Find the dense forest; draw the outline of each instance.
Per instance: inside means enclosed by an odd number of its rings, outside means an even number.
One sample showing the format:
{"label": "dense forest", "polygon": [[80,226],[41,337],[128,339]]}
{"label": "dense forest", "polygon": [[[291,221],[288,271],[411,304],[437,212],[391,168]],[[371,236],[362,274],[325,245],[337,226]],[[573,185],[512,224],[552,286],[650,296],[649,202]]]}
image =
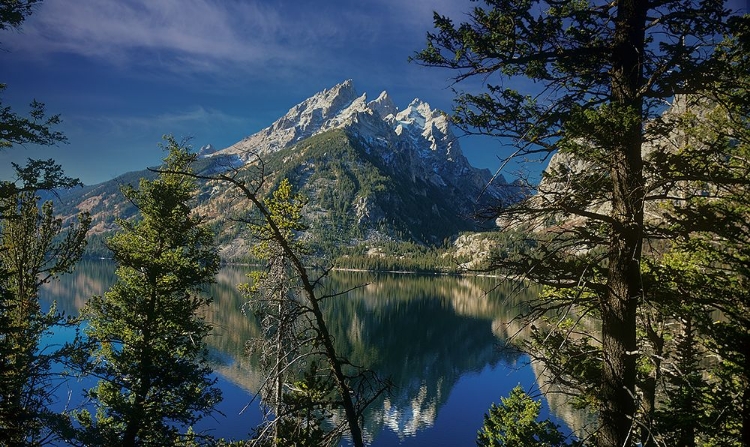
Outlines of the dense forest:
{"label": "dense forest", "polygon": [[[750,17],[734,14],[723,1],[625,0],[611,2],[514,0],[483,0],[458,24],[436,12],[426,47],[412,56],[413,62],[453,72],[457,86],[479,80],[481,90],[457,93],[452,121],[469,132],[491,135],[508,144],[512,155],[549,161],[540,184],[527,186],[536,193],[513,205],[484,210],[483,216],[496,218],[500,227],[485,237],[490,257],[472,267],[505,278],[530,280],[543,288],[522,317],[532,336],[512,342],[546,370],[544,392],[565,394],[569,405],[595,413],[596,425],[567,437],[550,420],[539,420],[540,403],[518,388],[488,410],[476,444],[483,446],[750,446],[750,207],[748,190],[750,175]],[[364,409],[391,386],[374,372],[357,367],[341,355],[321,303],[347,293],[319,288],[332,265],[381,270],[458,271],[474,259],[448,250],[454,241],[440,227],[412,242],[393,243],[380,255],[363,249],[326,259],[326,265],[311,260],[321,249],[304,236],[317,228],[304,218],[308,199],[293,188],[296,173],[260,157],[217,173],[196,169],[197,158],[185,142],[166,136],[164,164],[121,188],[134,211],[112,218],[117,232],[97,241],[117,263],[117,281],[104,295],[91,297],[77,319],[40,307],[39,290],[48,281],[74,269],[84,252],[92,219],[85,213],[65,222],[57,216],[48,192],[81,185],[53,160],[30,160],[25,166],[15,165],[16,179],[0,182],[0,445],[337,445],[345,434],[354,446],[366,445],[361,425]],[[232,220],[251,248],[252,261],[264,266],[240,288],[261,330],[251,343],[266,379],[260,391],[265,418],[248,440],[228,442],[190,429],[222,398],[211,375],[205,338],[211,330],[200,312],[212,303],[203,291],[219,270],[217,232],[192,205],[205,182],[225,188],[248,206]],[[0,105],[0,149],[13,150],[25,144],[54,145],[66,140],[56,129],[61,119],[34,100],[27,116]],[[341,176],[378,192],[390,182],[370,164],[355,172],[342,168],[352,146],[321,137],[309,156],[337,155],[324,176]],[[92,409],[54,412],[51,386],[62,364],[65,372],[97,380],[87,393]],[[0,31],[17,29],[31,14],[38,0],[0,2]],[[52,351],[40,348],[44,334],[59,326],[78,327],[75,339]],[[337,211],[328,225],[344,226],[351,218],[336,191],[323,189],[320,198]],[[517,78],[532,81],[527,92],[507,87]],[[446,241],[438,249],[419,242]]]}

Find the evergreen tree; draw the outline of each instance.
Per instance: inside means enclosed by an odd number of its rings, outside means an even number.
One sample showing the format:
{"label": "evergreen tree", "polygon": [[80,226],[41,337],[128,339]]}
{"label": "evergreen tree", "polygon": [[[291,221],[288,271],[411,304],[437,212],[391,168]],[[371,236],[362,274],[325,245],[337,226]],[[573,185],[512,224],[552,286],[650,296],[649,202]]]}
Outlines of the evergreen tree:
{"label": "evergreen tree", "polygon": [[662,438],[672,436],[682,445],[750,445],[750,295],[749,258],[750,234],[747,224],[750,213],[750,164],[750,111],[748,97],[750,88],[750,17],[746,15],[730,21],[733,33],[719,48],[717,56],[725,68],[716,81],[725,88],[704,91],[698,95],[682,98],[682,106],[671,116],[667,116],[656,124],[672,129],[676,138],[670,138],[671,148],[654,154],[652,163],[659,185],[669,185],[668,195],[671,200],[660,209],[665,223],[659,231],[668,242],[664,254],[650,262],[647,276],[652,278],[657,297],[653,302],[661,308],[661,313],[673,317],[663,338],[674,347],[665,356],[665,391],[660,397],[666,405],[660,413]]}
{"label": "evergreen tree", "polygon": [[[81,216],[78,224],[72,224],[68,230],[63,230],[62,221],[53,217],[53,203],[39,204],[38,191],[77,186],[80,182],[64,175],[61,167],[52,160],[29,160],[25,167],[14,164],[17,179],[0,179],[0,445],[33,445],[44,442],[48,433],[43,426],[52,423],[53,416],[46,408],[51,398],[50,388],[53,377],[49,368],[62,352],[40,351],[40,337],[64,319],[53,308],[46,312],[42,311],[38,301],[39,287],[59,274],[70,270],[80,257],[89,221],[87,216]],[[66,136],[53,128],[61,122],[59,115],[48,115],[43,104],[35,100],[31,102],[28,116],[18,114],[9,106],[4,106],[0,98],[0,151],[24,144],[52,145],[66,141]],[[0,1],[0,30],[18,29],[41,0]],[[7,85],[0,83],[0,95]]]}
{"label": "evergreen tree", "polygon": [[[344,427],[350,432],[354,446],[365,445],[359,421],[370,397],[354,392],[353,387],[357,374],[353,377],[346,368],[348,362],[338,356],[321,308],[322,301],[331,296],[318,296],[316,286],[323,278],[311,280],[301,258],[305,253],[305,248],[295,235],[306,228],[302,222],[302,208],[305,202],[300,195],[292,193],[291,184],[284,178],[269,198],[254,203],[262,216],[260,223],[251,224],[252,235],[257,239],[254,254],[268,263],[266,272],[254,277],[252,284],[244,289],[250,299],[250,306],[261,320],[264,331],[262,339],[256,340],[268,378],[261,392],[273,415],[265,426],[259,427],[255,442],[261,444],[271,439],[274,445],[312,445],[315,439],[321,445],[336,445]],[[323,430],[320,420],[333,408],[343,409],[345,417],[341,424],[332,424],[330,430]],[[318,372],[317,361],[323,361],[327,368]],[[373,394],[380,394],[381,388]]]}
{"label": "evergreen tree", "polygon": [[[125,186],[122,193],[140,210],[140,219],[118,222],[123,229],[107,241],[118,265],[116,284],[103,296],[93,297],[82,311],[82,316],[90,320],[86,333],[95,346],[90,367],[93,374],[101,379],[98,386],[87,392],[98,408],[95,417],[84,411],[77,416],[84,429],[79,436],[84,443],[91,445],[171,445],[179,439],[181,429],[191,425],[208,413],[221,397],[211,377],[204,340],[211,328],[199,314],[212,300],[202,293],[202,288],[212,281],[219,268],[219,261],[212,234],[191,211],[189,205],[194,189],[193,180],[181,174],[163,173],[154,181],[141,180],[138,190]],[[171,137],[165,137],[169,152],[165,160],[167,170],[187,171],[195,156]]]}
{"label": "evergreen tree", "polygon": [[80,258],[85,246],[85,237],[90,221],[87,215],[81,215],[78,223],[65,227],[61,219],[54,217],[52,202],[45,202],[39,209],[39,198],[34,192],[25,191],[0,200],[3,214],[0,220],[0,265],[2,269],[0,280],[1,305],[0,362],[0,445],[41,444],[50,434],[48,429],[54,417],[47,408],[53,396],[54,376],[51,371],[51,364],[63,355],[62,351],[40,346],[41,337],[55,325],[65,323],[65,318],[57,312],[54,305],[45,312],[39,302],[39,290],[41,286],[62,273],[70,272]]}
{"label": "evergreen tree", "polygon": [[[579,335],[590,342],[577,352],[561,354],[569,346],[579,349],[584,343],[562,343],[542,353],[541,359],[570,384],[586,391],[598,408],[597,444],[603,446],[620,447],[639,443],[638,361],[639,355],[637,316],[645,295],[641,266],[644,240],[649,234],[643,218],[647,189],[643,154],[649,142],[665,131],[646,123],[663,111],[663,102],[675,96],[714,88],[725,63],[712,55],[718,42],[728,30],[728,12],[723,1],[631,0],[613,2],[514,0],[485,0],[487,8],[477,7],[470,13],[470,21],[457,26],[448,18],[435,14],[436,33],[429,33],[427,48],[415,56],[422,64],[459,70],[456,81],[481,76],[484,94],[459,93],[454,120],[469,131],[515,140],[514,156],[548,156],[554,151],[586,166],[586,170],[574,171],[565,162],[547,169],[538,196],[502,212],[510,223],[527,222],[535,250],[498,260],[497,268],[526,276],[553,288],[539,304],[537,316],[552,309],[566,309],[550,325],[565,341],[576,329],[569,326],[571,315],[593,315],[602,322],[597,334],[584,327]],[[582,355],[599,359],[596,374],[577,368]],[[510,88],[510,80],[531,79],[537,84],[524,93]],[[543,224],[550,229],[545,232],[533,231]],[[550,337],[540,336],[536,339],[544,344]]]}
{"label": "evergreen tree", "polygon": [[520,385],[515,387],[507,398],[501,398],[501,405],[492,404],[488,414],[485,414],[483,428],[478,432],[477,443],[478,447],[559,447],[571,445],[565,441],[565,437],[554,423],[548,420],[538,421],[541,403],[533,400],[523,390]]}
{"label": "evergreen tree", "polygon": [[41,0],[3,0],[0,4],[0,30],[18,28],[33,11],[33,8],[36,4],[41,3]]}

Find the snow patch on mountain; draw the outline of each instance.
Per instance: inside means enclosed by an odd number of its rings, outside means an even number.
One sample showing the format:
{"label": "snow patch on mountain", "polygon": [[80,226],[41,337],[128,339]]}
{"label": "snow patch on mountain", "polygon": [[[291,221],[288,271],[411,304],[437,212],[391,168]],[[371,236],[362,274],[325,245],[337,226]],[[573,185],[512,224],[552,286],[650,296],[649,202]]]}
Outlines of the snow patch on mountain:
{"label": "snow patch on mountain", "polygon": [[215,153],[218,149],[213,146],[214,145],[208,144],[207,145],[201,146],[198,152],[198,157],[201,158],[207,157]]}

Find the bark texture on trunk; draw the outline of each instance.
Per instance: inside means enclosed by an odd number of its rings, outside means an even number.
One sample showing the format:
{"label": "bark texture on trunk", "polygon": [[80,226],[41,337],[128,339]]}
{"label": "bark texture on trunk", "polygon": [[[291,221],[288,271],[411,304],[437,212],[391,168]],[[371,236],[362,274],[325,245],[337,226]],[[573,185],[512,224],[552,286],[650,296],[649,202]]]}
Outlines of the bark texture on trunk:
{"label": "bark texture on trunk", "polygon": [[643,292],[640,271],[643,230],[643,162],[641,153],[643,101],[639,91],[643,83],[643,55],[645,43],[645,24],[648,2],[641,0],[624,0],[619,2],[615,27],[615,40],[612,53],[612,105],[619,117],[619,121],[613,121],[613,132],[619,140],[612,145],[610,156],[610,173],[613,184],[612,209],[613,222],[609,248],[609,271],[607,281],[607,292],[600,305],[602,320],[603,373],[602,382],[602,405],[600,412],[599,446],[604,447],[623,447],[633,443],[635,430],[634,417],[636,413],[635,391],[636,375],[636,320],[638,304]]}

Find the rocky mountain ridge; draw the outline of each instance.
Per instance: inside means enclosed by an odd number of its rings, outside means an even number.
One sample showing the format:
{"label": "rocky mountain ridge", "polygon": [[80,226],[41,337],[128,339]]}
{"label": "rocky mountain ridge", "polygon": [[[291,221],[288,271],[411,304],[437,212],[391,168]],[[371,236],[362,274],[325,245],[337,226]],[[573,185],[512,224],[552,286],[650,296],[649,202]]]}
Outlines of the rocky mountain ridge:
{"label": "rocky mountain ridge", "polygon": [[[458,139],[452,131],[448,116],[420,99],[414,99],[404,110],[399,110],[385,90],[374,100],[368,102],[366,94],[359,95],[350,79],[329,89],[325,89],[293,107],[273,124],[229,147],[212,153],[206,156],[234,156],[243,161],[249,161],[254,155],[264,156],[292,146],[310,137],[335,129],[343,129],[363,142],[368,153],[379,156],[386,164],[405,161],[409,164],[398,168],[408,170],[414,178],[419,177],[441,186],[455,183],[455,179],[460,176],[471,178],[474,185],[493,199],[509,198],[510,191],[503,191],[506,181],[501,176],[493,181],[490,171],[472,167],[463,154]],[[397,154],[407,154],[405,160]]]}
{"label": "rocky mountain ridge", "polygon": [[[517,200],[523,192],[520,187],[507,183],[500,177],[493,178],[489,170],[475,168],[466,160],[446,114],[415,98],[403,111],[398,109],[385,91],[372,101],[356,92],[350,80],[309,97],[266,128],[228,147],[218,150],[210,145],[200,148],[196,171],[206,175],[228,170],[252,169],[258,158],[262,158],[269,188],[285,178],[309,200],[304,213],[310,227],[305,237],[322,253],[348,248],[371,254],[373,246],[397,242],[438,245],[462,232],[478,230],[481,224],[471,219],[472,214],[483,208]],[[235,217],[251,211],[225,185],[201,181],[194,208],[218,232],[223,256],[229,259],[243,258],[248,252],[247,235],[239,228]],[[71,198],[68,213],[90,211],[94,219],[94,231],[101,240],[117,226],[114,217],[127,218],[136,214],[119,193],[118,185],[125,183],[136,184],[138,177],[153,177],[152,171],[126,174],[112,181],[86,188]]]}

